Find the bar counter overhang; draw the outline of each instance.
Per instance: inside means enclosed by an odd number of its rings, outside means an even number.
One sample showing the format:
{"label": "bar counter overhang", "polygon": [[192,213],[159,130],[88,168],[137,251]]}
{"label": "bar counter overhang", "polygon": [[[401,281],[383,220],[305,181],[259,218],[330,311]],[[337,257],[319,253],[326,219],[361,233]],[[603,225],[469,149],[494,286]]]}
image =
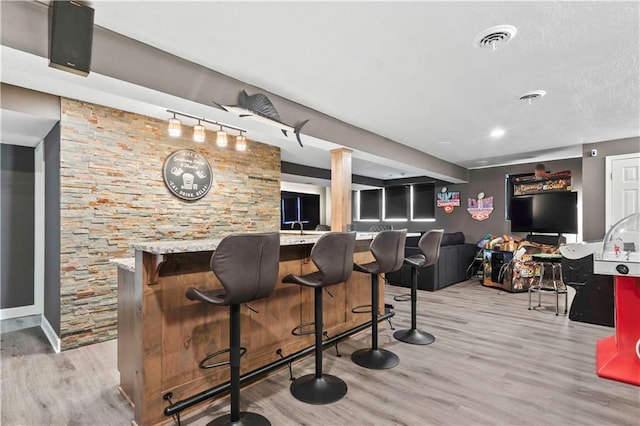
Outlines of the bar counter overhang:
{"label": "bar counter overhang", "polygon": [[[135,249],[135,259],[113,261],[118,265],[118,369],[120,373],[120,390],[134,407],[134,424],[149,425],[173,422],[163,411],[171,404],[165,397],[170,391],[172,402],[183,400],[229,381],[229,367],[201,369],[198,364],[208,354],[227,348],[229,344],[229,311],[227,307],[214,307],[188,300],[185,295],[187,287],[222,288],[209,266],[209,261],[221,238],[202,240],[143,242],[130,245]],[[314,335],[293,336],[292,330],[301,324],[313,321],[313,289],[281,283],[282,278],[288,274],[305,274],[318,270],[308,256],[319,235],[302,235],[282,234],[278,281],[272,295],[242,308],[242,345],[248,349],[242,359],[241,375],[256,370],[313,346]],[[369,321],[371,316],[351,312],[354,307],[370,304],[370,276],[354,271],[351,278],[344,283],[329,287],[324,293],[324,330],[331,337],[353,330]],[[369,249],[374,233],[358,233],[354,257],[356,264],[375,260]],[[380,280],[380,312],[384,313],[384,280]],[[193,406],[192,411],[202,410],[206,405]]]}

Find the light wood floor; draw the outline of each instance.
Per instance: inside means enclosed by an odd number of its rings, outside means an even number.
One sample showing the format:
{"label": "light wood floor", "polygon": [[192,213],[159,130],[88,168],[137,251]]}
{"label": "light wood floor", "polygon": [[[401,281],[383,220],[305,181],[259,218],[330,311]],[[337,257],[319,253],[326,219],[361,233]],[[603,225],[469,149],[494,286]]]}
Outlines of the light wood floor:
{"label": "light wood floor", "polygon": [[[273,425],[480,425],[640,425],[640,388],[600,378],[595,374],[595,345],[597,340],[613,334],[612,328],[569,321],[567,316],[554,316],[552,296],[543,296],[543,309],[528,312],[526,294],[512,294],[481,286],[477,281],[467,281],[436,292],[419,292],[419,325],[437,336],[436,342],[428,346],[415,346],[394,341],[387,323],[382,323],[380,345],[400,355],[401,365],[386,371],[367,370],[352,363],[349,356],[354,350],[370,345],[370,333],[364,332],[341,344],[342,358],[336,357],[333,348],[325,351],[325,371],[343,378],[349,385],[348,395],[338,403],[322,406],[307,405],[296,400],[289,393],[288,371],[282,370],[242,390],[242,407],[268,416]],[[39,328],[2,333],[1,362],[1,421],[2,426],[25,425],[130,425],[132,411],[117,392],[116,341],[111,341],[54,355]],[[228,412],[228,398],[209,404],[207,411],[181,419],[184,425],[204,425],[215,415]],[[393,325],[400,328],[409,324],[409,303],[392,302],[397,307]],[[294,364],[294,375],[299,376],[312,372],[314,359],[308,358]],[[387,286],[387,303],[394,295],[406,292],[402,287]]]}

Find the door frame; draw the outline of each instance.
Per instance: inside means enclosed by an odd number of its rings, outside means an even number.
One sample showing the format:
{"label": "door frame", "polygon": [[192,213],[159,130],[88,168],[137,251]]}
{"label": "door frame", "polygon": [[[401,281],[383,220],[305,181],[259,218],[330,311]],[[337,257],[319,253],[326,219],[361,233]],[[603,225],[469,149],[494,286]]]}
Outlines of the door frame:
{"label": "door frame", "polygon": [[637,158],[640,160],[640,152],[636,153],[606,156],[605,157],[605,178],[606,182],[605,187],[605,235],[614,224],[611,223],[612,215],[612,194],[613,190],[612,186],[613,182],[612,175],[612,163],[617,160],[622,160],[626,159]]}
{"label": "door frame", "polygon": [[45,182],[44,167],[44,142],[42,139],[34,148],[34,259],[34,303],[30,305],[0,309],[0,320],[3,320],[34,315],[42,315],[44,311],[44,233],[45,217],[44,208],[45,190],[44,186]]}

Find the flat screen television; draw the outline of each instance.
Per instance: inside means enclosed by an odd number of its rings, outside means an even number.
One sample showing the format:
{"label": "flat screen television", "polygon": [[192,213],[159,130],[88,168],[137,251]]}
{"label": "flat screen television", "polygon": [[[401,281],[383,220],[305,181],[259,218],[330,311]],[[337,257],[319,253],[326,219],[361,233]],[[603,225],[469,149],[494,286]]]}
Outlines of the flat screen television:
{"label": "flat screen television", "polygon": [[577,192],[568,192],[560,191],[522,196],[512,197],[510,207],[511,232],[562,233],[576,234],[578,232],[577,215]]}

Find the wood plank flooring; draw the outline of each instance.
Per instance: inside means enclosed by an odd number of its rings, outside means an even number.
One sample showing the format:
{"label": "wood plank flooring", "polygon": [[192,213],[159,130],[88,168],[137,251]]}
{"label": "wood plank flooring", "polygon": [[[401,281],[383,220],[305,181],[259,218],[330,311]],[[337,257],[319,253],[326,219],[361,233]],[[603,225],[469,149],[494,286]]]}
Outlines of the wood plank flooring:
{"label": "wood plank flooring", "polygon": [[[349,387],[347,396],[336,404],[313,406],[296,401],[289,393],[288,371],[284,369],[242,390],[242,409],[259,412],[269,418],[273,425],[609,425],[640,425],[640,388],[597,377],[595,370],[595,345],[597,340],[613,334],[612,328],[569,321],[567,316],[554,316],[554,297],[543,295],[543,308],[527,311],[527,294],[512,294],[481,286],[478,281],[466,281],[436,292],[419,291],[419,327],[434,334],[437,342],[428,346],[414,346],[395,341],[387,323],[380,323],[380,346],[397,353],[402,361],[396,368],[382,371],[368,370],[351,363],[351,352],[370,344],[370,334],[366,331],[340,344],[341,358],[331,348],[324,351],[325,371],[345,379]],[[117,391],[116,342],[111,341],[55,354],[38,328],[2,333],[1,352],[1,424],[5,426],[22,425],[128,425],[132,418],[132,411]],[[182,425],[203,425],[219,414],[228,413],[228,397],[209,403],[203,412],[182,416]],[[408,290],[387,285],[387,302],[395,304],[396,316],[391,320],[397,329],[408,327],[410,303],[393,302],[392,297]],[[294,376],[313,372],[313,357],[294,363]]]}

